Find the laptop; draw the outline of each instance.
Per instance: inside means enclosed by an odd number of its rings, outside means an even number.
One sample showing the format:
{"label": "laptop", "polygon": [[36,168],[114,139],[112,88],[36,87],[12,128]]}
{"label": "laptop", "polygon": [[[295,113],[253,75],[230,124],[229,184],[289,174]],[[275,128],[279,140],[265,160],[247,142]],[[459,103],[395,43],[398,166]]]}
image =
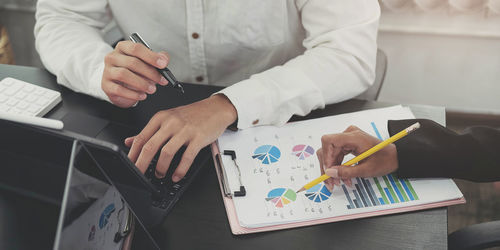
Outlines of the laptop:
{"label": "laptop", "polygon": [[[208,147],[203,150],[184,179],[177,183],[172,183],[170,178],[171,172],[163,179],[155,179],[154,174],[154,161],[145,175],[139,172],[123,150],[111,143],[68,131],[56,131],[0,120],[1,135],[0,154],[3,162],[0,171],[0,218],[4,214],[12,219],[1,224],[6,230],[0,229],[0,248],[5,249],[33,248],[76,249],[73,243],[78,242],[77,247],[94,240],[95,245],[91,245],[85,249],[110,249],[110,244],[121,249],[133,248],[148,249],[158,249],[158,239],[153,238],[155,227],[159,225],[192,181],[209,155]],[[178,164],[182,151],[173,160],[172,172]]]}

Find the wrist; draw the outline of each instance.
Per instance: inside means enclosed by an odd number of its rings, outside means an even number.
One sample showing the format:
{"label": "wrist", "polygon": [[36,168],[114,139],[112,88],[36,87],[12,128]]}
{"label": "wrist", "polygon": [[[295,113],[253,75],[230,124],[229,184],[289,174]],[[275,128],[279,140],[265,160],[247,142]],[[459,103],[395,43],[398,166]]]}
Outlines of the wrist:
{"label": "wrist", "polygon": [[236,108],[234,106],[228,98],[223,94],[217,94],[212,96],[208,99],[215,103],[218,111],[220,111],[222,121],[223,121],[226,126],[228,126],[237,121],[238,116]]}

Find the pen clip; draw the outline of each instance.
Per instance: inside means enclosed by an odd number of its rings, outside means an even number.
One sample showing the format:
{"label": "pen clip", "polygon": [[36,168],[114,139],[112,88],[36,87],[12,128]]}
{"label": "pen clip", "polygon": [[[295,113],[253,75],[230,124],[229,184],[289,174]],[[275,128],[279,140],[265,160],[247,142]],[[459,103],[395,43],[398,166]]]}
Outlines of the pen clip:
{"label": "pen clip", "polygon": [[148,49],[152,50],[151,48],[141,36],[137,33],[132,33],[129,37],[131,41],[145,45]]}

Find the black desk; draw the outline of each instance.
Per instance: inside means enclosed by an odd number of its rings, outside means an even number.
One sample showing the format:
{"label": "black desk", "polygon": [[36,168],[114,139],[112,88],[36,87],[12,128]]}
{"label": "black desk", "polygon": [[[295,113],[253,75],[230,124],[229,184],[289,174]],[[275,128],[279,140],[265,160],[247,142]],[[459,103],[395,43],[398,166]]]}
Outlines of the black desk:
{"label": "black desk", "polygon": [[[210,161],[201,171],[194,183],[186,192],[157,232],[164,241],[158,243],[165,249],[305,249],[414,249],[447,249],[447,209],[442,208],[423,211],[340,222],[287,230],[238,236],[232,235],[230,230],[213,165]],[[83,95],[71,91],[56,84],[55,77],[44,70],[28,67],[0,65],[0,80],[6,77],[13,77],[62,92],[63,102],[50,112],[47,117],[60,119],[70,112],[76,112],[95,116],[134,126],[140,130],[155,112],[159,110],[184,104],[207,97],[220,87],[185,84],[186,99],[180,98],[177,93],[168,88],[159,88],[158,92],[133,109],[120,109],[108,103]],[[336,114],[370,108],[388,106],[388,104],[355,100],[327,106],[324,110],[313,111],[307,118]],[[65,124],[67,130],[72,130],[72,126]],[[295,120],[304,118],[293,117]],[[122,138],[112,138],[118,141]]]}

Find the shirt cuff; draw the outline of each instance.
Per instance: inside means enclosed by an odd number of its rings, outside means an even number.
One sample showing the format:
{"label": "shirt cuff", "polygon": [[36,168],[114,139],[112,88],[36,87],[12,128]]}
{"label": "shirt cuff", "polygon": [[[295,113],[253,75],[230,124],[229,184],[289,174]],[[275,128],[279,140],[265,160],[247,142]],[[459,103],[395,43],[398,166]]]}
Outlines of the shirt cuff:
{"label": "shirt cuff", "polygon": [[[253,79],[247,79],[226,88],[214,94],[224,94],[231,102],[237,111],[238,119],[237,127],[240,129],[248,128],[253,126],[270,124],[272,120],[271,117],[266,117],[265,110],[273,110],[272,104],[267,96],[266,92],[270,90],[261,82]],[[248,89],[250,85],[252,89]]]}

